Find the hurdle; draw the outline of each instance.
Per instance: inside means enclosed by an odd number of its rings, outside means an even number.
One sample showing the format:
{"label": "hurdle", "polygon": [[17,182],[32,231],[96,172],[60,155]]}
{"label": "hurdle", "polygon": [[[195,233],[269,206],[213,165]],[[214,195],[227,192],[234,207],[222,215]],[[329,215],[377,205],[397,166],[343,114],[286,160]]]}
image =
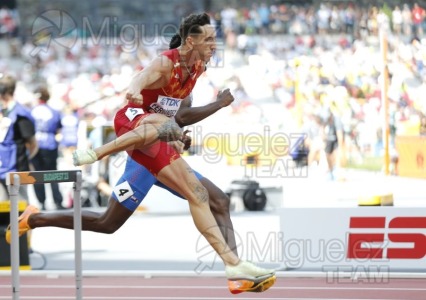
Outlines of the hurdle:
{"label": "hurdle", "polygon": [[18,207],[19,193],[19,185],[42,184],[56,182],[56,183],[73,182],[74,196],[73,202],[74,206],[75,260],[76,300],[82,300],[82,260],[81,237],[82,226],[81,215],[81,198],[80,200],[82,181],[82,174],[80,170],[56,170],[54,171],[15,172],[9,172],[6,178],[6,182],[10,198],[11,247],[11,261],[12,283],[12,288],[13,300],[19,300],[20,294],[19,259],[19,244],[18,223],[19,211]]}

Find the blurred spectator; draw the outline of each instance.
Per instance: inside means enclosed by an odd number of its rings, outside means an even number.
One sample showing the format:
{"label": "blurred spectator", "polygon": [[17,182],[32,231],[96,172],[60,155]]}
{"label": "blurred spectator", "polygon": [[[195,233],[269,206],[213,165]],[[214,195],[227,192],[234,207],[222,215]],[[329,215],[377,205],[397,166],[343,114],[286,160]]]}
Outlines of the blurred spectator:
{"label": "blurred spectator", "polygon": [[308,151],[308,166],[318,166],[320,162],[321,153],[324,148],[324,143],[322,134],[323,130],[323,124],[321,115],[318,113],[314,113],[309,115],[309,119],[305,122],[303,131],[306,135],[305,144]]}
{"label": "blurred spectator", "polygon": [[426,136],[426,116],[425,114],[421,114],[420,119],[420,127],[419,132],[421,136]]}
{"label": "blurred spectator", "polygon": [[344,12],[344,20],[345,32],[350,35],[353,36],[356,22],[356,12],[354,9],[353,5],[348,5],[348,6]]}
{"label": "blurred spectator", "polygon": [[412,33],[412,25],[413,23],[412,16],[410,8],[408,4],[404,4],[403,6],[402,15],[402,26],[403,34],[408,37],[411,37]]}
{"label": "blurred spectator", "polygon": [[317,12],[317,17],[318,33],[321,34],[325,34],[327,33],[329,29],[329,25],[331,14],[331,12],[329,8],[326,4],[322,4],[321,3],[320,8]]}
{"label": "blurred spectator", "polygon": [[231,32],[235,32],[237,21],[238,13],[236,9],[229,6],[228,6],[223,10],[220,12],[221,22],[223,26],[225,36],[226,36]]}
{"label": "blurred spectator", "polygon": [[0,37],[7,37],[7,38],[16,36],[18,24],[18,20],[17,16],[16,11],[10,9],[5,6],[3,6],[0,10]]}
{"label": "blurred spectator", "polygon": [[378,8],[374,6],[369,12],[368,20],[367,22],[367,26],[369,33],[369,34],[377,36],[378,34],[378,24],[377,17],[379,13],[379,12]]}
{"label": "blurred spectator", "polygon": [[270,11],[266,3],[261,3],[261,4],[258,10],[258,13],[261,24],[261,27],[260,34],[268,34],[270,31]]}
{"label": "blurred spectator", "polygon": [[[32,109],[31,114],[35,120],[36,128],[36,138],[40,149],[31,161],[36,171],[40,171],[57,170],[58,150],[58,144],[56,137],[61,128],[61,117],[60,112],[52,108],[48,103],[50,95],[46,87],[42,86],[35,90],[38,100],[38,104]],[[59,189],[59,184],[54,182],[50,183],[53,199],[57,209],[65,209],[62,204],[63,197]],[[42,207],[42,211],[46,209],[45,203],[46,201],[46,192],[44,184],[34,185],[35,194]]]}
{"label": "blurred spectator", "polygon": [[413,31],[414,35],[418,37],[422,35],[423,33],[423,27],[422,29],[424,19],[425,17],[425,10],[416,3],[415,3],[413,8],[412,11],[412,15]]}
{"label": "blurred spectator", "polygon": [[71,158],[72,152],[76,149],[78,142],[78,137],[79,123],[80,121],[77,113],[68,106],[64,108],[61,120],[61,134],[60,147],[61,151],[66,158]]}
{"label": "blurred spectator", "polygon": [[329,110],[324,113],[324,130],[325,150],[328,167],[329,175],[331,180],[335,179],[335,175],[336,168],[340,165],[336,162],[340,157],[337,152],[338,148],[343,146],[343,128],[340,119]]}
{"label": "blurred spectator", "polygon": [[403,24],[403,17],[402,12],[399,7],[400,6],[396,6],[392,13],[392,28],[394,33],[399,36],[402,32]]}
{"label": "blurred spectator", "polygon": [[[8,75],[0,74],[0,107],[1,105],[0,117],[0,201],[4,201],[9,199],[6,183],[6,176],[8,172],[19,171],[29,171],[29,160],[35,156],[38,150],[37,142],[35,136],[35,123],[29,110],[19,103],[14,98],[16,83],[16,79]],[[28,200],[27,185],[20,186],[19,197],[20,200]]]}

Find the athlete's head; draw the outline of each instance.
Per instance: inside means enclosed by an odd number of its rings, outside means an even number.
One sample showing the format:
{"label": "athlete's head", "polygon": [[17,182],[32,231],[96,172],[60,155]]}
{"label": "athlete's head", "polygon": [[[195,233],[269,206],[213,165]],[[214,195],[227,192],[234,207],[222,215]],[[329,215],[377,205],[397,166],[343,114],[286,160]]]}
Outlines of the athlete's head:
{"label": "athlete's head", "polygon": [[16,85],[16,81],[12,76],[8,75],[0,74],[0,98],[4,99],[8,98],[13,97],[15,91]]}
{"label": "athlete's head", "polygon": [[186,45],[192,52],[199,57],[195,57],[207,62],[213,54],[216,48],[216,35],[215,28],[210,23],[210,18],[208,14],[204,13],[200,14],[192,14],[185,18],[181,24],[179,29],[179,33],[172,37],[169,46],[170,49],[176,48],[182,45]]}

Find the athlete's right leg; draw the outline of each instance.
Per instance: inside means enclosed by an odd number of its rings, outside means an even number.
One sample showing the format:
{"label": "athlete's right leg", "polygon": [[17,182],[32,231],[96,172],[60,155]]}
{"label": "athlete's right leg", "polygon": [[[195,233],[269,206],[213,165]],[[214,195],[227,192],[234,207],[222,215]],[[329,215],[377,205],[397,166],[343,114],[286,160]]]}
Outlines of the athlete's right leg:
{"label": "athlete's right leg", "polygon": [[101,159],[106,156],[122,151],[131,151],[135,149],[142,149],[152,144],[158,140],[165,141],[172,141],[177,140],[182,137],[182,129],[177,125],[175,121],[161,114],[150,114],[145,117],[139,119],[140,122],[136,123],[133,129],[122,134],[117,133],[118,137],[114,140],[95,149],[90,149],[76,150],[73,154],[73,161],[75,166],[89,164]]}

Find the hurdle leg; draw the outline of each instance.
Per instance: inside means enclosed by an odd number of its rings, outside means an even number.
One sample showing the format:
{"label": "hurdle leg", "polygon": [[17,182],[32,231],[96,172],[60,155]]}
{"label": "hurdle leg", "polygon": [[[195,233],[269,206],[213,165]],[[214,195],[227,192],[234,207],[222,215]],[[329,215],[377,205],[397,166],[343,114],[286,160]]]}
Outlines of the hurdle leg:
{"label": "hurdle leg", "polygon": [[80,171],[76,175],[76,180],[74,183],[74,197],[73,201],[74,205],[74,224],[75,246],[75,269],[76,291],[76,300],[82,300],[82,245],[81,238],[82,228],[81,205],[81,198],[82,175]]}
{"label": "hurdle leg", "polygon": [[76,300],[82,300],[82,251],[81,234],[82,228],[81,205],[81,195],[82,175],[81,171],[73,170],[53,170],[49,171],[19,172],[9,172],[6,181],[9,192],[11,204],[10,217],[12,241],[11,242],[11,258],[13,282],[13,300],[19,300],[19,236],[18,232],[19,228],[18,221],[19,216],[18,207],[19,188],[21,184],[25,185],[32,184],[42,184],[56,182],[56,183],[65,182],[74,182],[74,212],[75,246],[75,266],[76,288]]}
{"label": "hurdle leg", "polygon": [[19,236],[18,231],[19,229],[18,224],[19,212],[18,203],[19,197],[20,179],[19,175],[15,175],[13,184],[8,185],[9,194],[10,198],[10,209],[11,243],[11,262],[12,282],[12,286],[13,300],[19,300],[20,294],[20,288],[19,271],[20,259],[19,255],[20,251],[19,246]]}

